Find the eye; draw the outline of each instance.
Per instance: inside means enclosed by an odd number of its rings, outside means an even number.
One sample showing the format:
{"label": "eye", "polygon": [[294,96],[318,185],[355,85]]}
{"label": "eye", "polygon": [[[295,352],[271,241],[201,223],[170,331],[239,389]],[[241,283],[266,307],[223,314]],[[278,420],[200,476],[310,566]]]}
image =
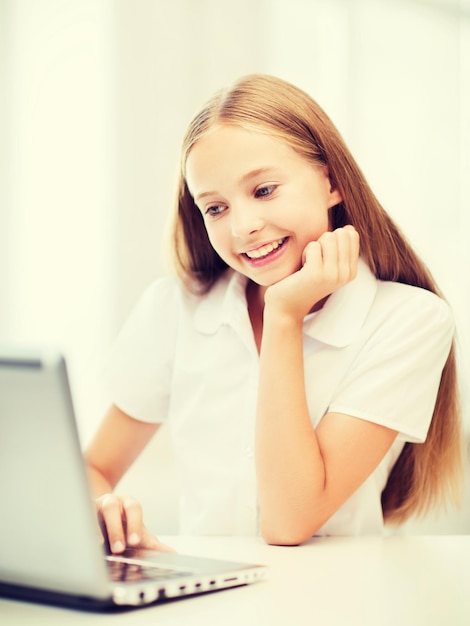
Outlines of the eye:
{"label": "eye", "polygon": [[277,186],[275,185],[264,185],[259,187],[255,190],[255,194],[254,194],[256,198],[265,198],[269,196],[276,190]]}
{"label": "eye", "polygon": [[220,215],[226,210],[227,206],[225,205],[212,205],[207,207],[204,214],[212,217],[216,217]]}

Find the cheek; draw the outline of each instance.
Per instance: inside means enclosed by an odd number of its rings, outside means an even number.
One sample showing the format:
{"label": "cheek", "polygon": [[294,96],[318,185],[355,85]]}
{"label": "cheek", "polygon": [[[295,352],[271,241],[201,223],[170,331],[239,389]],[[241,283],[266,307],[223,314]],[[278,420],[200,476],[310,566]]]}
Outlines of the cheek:
{"label": "cheek", "polygon": [[302,241],[308,242],[311,241],[315,241],[321,237],[326,232],[330,230],[330,213],[325,212],[321,217],[319,216],[315,219],[306,219],[300,224],[297,232],[302,233]]}
{"label": "cheek", "polygon": [[208,227],[206,225],[206,231],[211,245],[223,260],[226,255],[227,247],[226,238],[222,228],[217,228],[217,225],[212,225]]}

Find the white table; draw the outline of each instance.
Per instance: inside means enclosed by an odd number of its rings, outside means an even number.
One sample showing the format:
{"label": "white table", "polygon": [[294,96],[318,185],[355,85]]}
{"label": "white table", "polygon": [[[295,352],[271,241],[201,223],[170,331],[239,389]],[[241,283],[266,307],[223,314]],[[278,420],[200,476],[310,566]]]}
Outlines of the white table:
{"label": "white table", "polygon": [[181,552],[236,560],[262,563],[269,566],[266,580],[249,586],[232,589],[121,614],[95,614],[0,599],[0,626],[20,625],[75,626],[115,625],[202,626],[330,626],[389,626],[470,626],[470,536],[396,536],[383,538],[317,538],[300,547],[274,547],[265,545],[261,539],[232,537],[161,537]]}

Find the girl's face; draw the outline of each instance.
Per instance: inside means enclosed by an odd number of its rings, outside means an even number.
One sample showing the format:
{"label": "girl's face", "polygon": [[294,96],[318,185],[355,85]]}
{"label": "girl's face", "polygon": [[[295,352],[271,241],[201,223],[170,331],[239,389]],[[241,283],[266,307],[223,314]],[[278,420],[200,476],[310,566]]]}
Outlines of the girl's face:
{"label": "girl's face", "polygon": [[302,267],[302,255],[307,243],[320,237],[329,227],[329,209],[341,201],[339,193],[331,188],[326,167],[315,166],[281,141],[260,132],[253,132],[234,125],[221,125],[215,127],[192,147],[186,162],[186,179],[189,190],[202,214],[210,242],[217,253],[229,266],[263,287],[276,283]]}

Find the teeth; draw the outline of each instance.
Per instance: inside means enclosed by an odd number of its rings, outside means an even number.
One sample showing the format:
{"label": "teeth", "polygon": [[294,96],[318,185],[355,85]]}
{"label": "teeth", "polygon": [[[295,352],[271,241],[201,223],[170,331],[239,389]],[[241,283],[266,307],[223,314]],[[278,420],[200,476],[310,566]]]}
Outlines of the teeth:
{"label": "teeth", "polygon": [[286,238],[282,238],[277,241],[272,242],[261,247],[255,250],[248,251],[244,254],[250,258],[258,259],[266,256],[277,248],[284,243],[285,239]]}

